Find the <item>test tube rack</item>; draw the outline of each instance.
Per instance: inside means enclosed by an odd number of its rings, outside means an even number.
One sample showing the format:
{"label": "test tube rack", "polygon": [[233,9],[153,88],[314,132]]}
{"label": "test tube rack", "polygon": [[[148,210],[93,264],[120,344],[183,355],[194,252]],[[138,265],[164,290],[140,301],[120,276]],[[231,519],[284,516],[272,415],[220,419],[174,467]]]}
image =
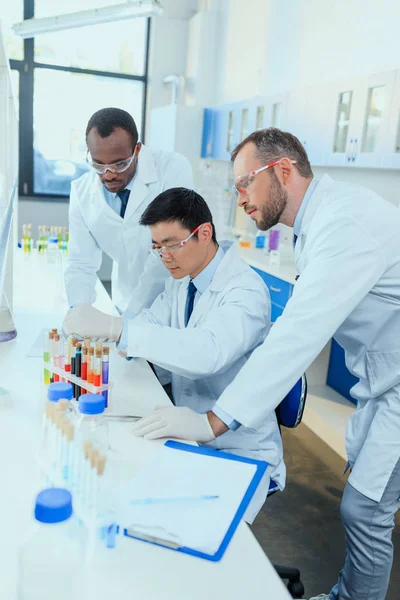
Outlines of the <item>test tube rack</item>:
{"label": "test tube rack", "polygon": [[78,386],[83,389],[87,390],[87,392],[96,394],[104,391],[109,390],[113,387],[113,383],[104,384],[96,386],[81,378],[71,374],[70,372],[65,371],[65,370],[55,366],[51,363],[43,361],[43,368],[48,371],[52,373],[56,374],[61,378]]}

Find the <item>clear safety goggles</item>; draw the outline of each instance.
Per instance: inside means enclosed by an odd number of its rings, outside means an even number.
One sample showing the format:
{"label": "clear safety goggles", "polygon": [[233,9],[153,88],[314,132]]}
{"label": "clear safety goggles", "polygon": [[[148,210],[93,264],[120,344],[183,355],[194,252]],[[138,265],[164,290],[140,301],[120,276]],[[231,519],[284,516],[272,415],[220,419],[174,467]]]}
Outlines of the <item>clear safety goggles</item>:
{"label": "clear safety goggles", "polygon": [[[258,174],[263,171],[273,167],[280,163],[282,159],[278,159],[256,170],[254,170],[247,174],[238,176],[235,180],[232,190],[233,194],[237,196],[242,195],[246,195],[249,187],[252,183],[257,175]],[[296,164],[298,160],[291,160],[291,164]]]}
{"label": "clear safety goggles", "polygon": [[180,248],[186,246],[190,239],[200,230],[202,226],[209,223],[204,223],[195,228],[189,236],[183,240],[178,243],[171,245],[159,247],[157,245],[153,244],[151,248],[151,253],[156,256],[160,258],[172,258]]}
{"label": "clear safety goggles", "polygon": [[89,150],[87,151],[86,160],[87,163],[97,174],[102,175],[109,171],[112,173],[121,173],[127,170],[130,166],[134,160],[136,156],[136,145],[132,156],[117,162],[116,163],[106,164],[99,163],[91,160],[91,156]]}

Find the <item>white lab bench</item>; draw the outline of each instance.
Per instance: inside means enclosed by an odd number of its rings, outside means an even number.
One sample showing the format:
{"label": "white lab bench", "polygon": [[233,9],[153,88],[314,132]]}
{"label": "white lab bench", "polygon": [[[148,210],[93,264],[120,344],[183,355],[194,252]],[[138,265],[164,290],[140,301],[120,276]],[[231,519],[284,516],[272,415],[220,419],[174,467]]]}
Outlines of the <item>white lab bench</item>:
{"label": "white lab bench", "polygon": [[[308,390],[308,396],[303,421],[307,426],[345,460],[348,461],[345,447],[345,437],[346,425],[349,417],[355,410],[355,406],[344,397],[326,384],[330,349],[330,342],[307,370]],[[243,259],[263,277],[270,290],[273,320],[283,312],[284,306],[291,292],[288,288],[295,284],[296,271],[293,259],[285,261],[277,265],[271,265],[267,256],[262,249],[237,247]],[[283,301],[278,299],[283,297]]]}
{"label": "white lab bench", "polygon": [[[40,434],[41,405],[44,397],[44,387],[42,383],[42,360],[26,356],[43,328],[61,327],[63,315],[67,307],[63,293],[62,278],[59,265],[49,264],[46,257],[33,253],[27,256],[18,251],[15,262],[14,320],[18,333],[16,340],[0,345],[0,471],[1,475],[0,508],[1,535],[0,540],[0,597],[6,600],[15,600],[17,549],[32,520],[33,501],[40,485],[40,476],[35,454]],[[119,535],[116,546],[113,550],[102,549],[95,558],[90,575],[90,589],[82,600],[107,600],[114,598],[201,600],[205,598],[223,600],[263,599],[288,600],[290,596],[248,526],[242,521],[221,562],[213,563]],[[133,413],[144,415],[150,412],[155,405],[169,404],[169,400],[147,363],[142,360],[127,361],[114,356],[110,368],[110,378],[115,382],[110,404],[120,410],[128,409]],[[124,423],[114,423],[111,444],[122,441],[131,461],[133,471],[150,460],[161,442],[152,442],[130,436],[131,425]],[[99,282],[97,307],[109,312],[113,310],[112,302]]]}

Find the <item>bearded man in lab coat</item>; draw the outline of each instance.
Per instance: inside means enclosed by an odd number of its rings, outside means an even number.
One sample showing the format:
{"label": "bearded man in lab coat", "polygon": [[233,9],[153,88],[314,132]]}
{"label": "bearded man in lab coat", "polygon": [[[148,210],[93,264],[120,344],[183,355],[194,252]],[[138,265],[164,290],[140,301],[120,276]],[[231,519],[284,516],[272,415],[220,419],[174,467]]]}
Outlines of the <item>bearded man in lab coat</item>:
{"label": "bearded man in lab coat", "polygon": [[192,171],[189,163],[182,155],[151,150],[138,141],[138,132],[134,120],[126,111],[116,108],[105,108],[96,112],[89,120],[86,131],[86,139],[88,150],[87,159],[92,170],[72,183],[71,190],[69,216],[70,239],[68,263],[65,274],[65,283],[69,305],[93,303],[96,297],[95,288],[103,251],[113,260],[112,281],[112,297],[120,313],[128,309],[136,314],[143,308],[149,306],[164,287],[166,271],[149,252],[151,240],[149,231],[139,225],[140,216],[153,199],[164,190],[178,186],[192,186]]}
{"label": "bearded man in lab coat", "polygon": [[[148,207],[141,218],[141,224],[150,227],[155,257],[171,275],[166,282],[165,289],[156,299],[150,309],[145,310],[133,319],[108,316],[86,303],[73,308],[67,314],[64,325],[65,333],[119,340],[119,348],[131,356],[144,358],[169,373],[174,404],[182,410],[182,428],[178,437],[189,439],[193,436],[190,423],[193,414],[195,427],[200,423],[207,446],[219,450],[267,461],[269,466],[245,514],[245,520],[251,523],[265,501],[271,479],[283,490],[285,482],[285,470],[281,438],[275,414],[271,412],[257,429],[240,427],[232,420],[228,431],[216,439],[206,414],[246,362],[253,349],[264,340],[270,326],[270,302],[268,290],[261,278],[242,260],[232,242],[217,243],[211,213],[205,201],[196,192],[182,188],[164,191]],[[135,430],[136,435],[151,439],[171,436],[168,426],[170,414],[176,411],[175,406],[159,408],[151,417],[142,419]],[[222,411],[221,418],[227,419]]]}
{"label": "bearded man in lab coat", "polygon": [[332,600],[384,600],[389,582],[393,555],[392,534],[395,514],[400,504],[400,211],[369,189],[334,181],[326,174],[319,180],[314,179],[305,149],[293,135],[271,128],[253,133],[237,146],[232,155],[238,202],[260,229],[266,230],[279,222],[294,227],[295,261],[299,276],[291,298],[263,344],[255,350],[232,384],[225,389],[208,415],[213,434],[205,432],[201,417],[195,414],[185,415],[181,407],[174,407],[165,418],[159,433],[167,429],[170,436],[179,437],[185,429],[185,419],[190,425],[191,439],[206,442],[225,434],[232,422],[258,430],[332,337],[344,348],[347,368],[360,380],[350,392],[357,401],[357,409],[347,422],[346,445],[350,473],[341,504],[341,516],[346,535],[346,559],[338,581],[329,594],[317,597]]}

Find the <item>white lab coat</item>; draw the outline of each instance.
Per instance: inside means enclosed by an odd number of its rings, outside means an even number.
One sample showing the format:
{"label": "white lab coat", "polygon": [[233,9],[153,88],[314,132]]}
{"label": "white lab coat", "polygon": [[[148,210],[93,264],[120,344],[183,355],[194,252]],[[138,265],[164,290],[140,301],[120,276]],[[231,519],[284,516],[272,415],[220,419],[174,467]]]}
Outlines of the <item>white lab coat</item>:
{"label": "white lab coat", "polygon": [[394,467],[400,456],[400,211],[370,190],[344,183],[334,182],[326,174],[318,184],[306,208],[295,250],[295,262],[300,276],[284,312],[274,325],[264,344],[255,351],[232,385],[227,388],[218,401],[220,407],[248,427],[259,427],[333,336],[345,350],[347,368],[361,381],[350,392],[358,401],[358,408],[348,422],[346,438],[347,453],[352,470],[349,481],[359,492],[376,501],[380,500]]}
{"label": "white lab coat", "polygon": [[65,275],[66,290],[69,304],[74,305],[81,302],[94,303],[97,274],[101,264],[103,251],[113,259],[112,283],[112,293],[114,302],[121,312],[128,310],[137,313],[144,307],[148,307],[159,293],[163,290],[167,273],[160,260],[149,253],[151,238],[149,228],[139,225],[141,215],[153,199],[164,190],[174,187],[192,187],[192,172],[189,162],[182,155],[151,150],[142,146],[126,212],[123,220],[107,203],[104,194],[104,188],[98,175],[93,172],[87,173],[72,183],[69,214],[70,239],[69,246],[69,257]]}
{"label": "white lab coat", "polygon": [[[184,321],[189,277],[178,280],[168,279],[164,291],[155,301],[150,309],[144,311],[129,323],[127,355],[145,358],[172,373],[172,389],[174,401],[177,406],[187,406],[199,413],[204,413],[211,409],[220,395],[244,365],[253,349],[263,341],[269,329],[270,319],[270,302],[268,290],[262,280],[241,258],[232,243],[223,241],[220,245],[226,252],[209,286],[196,302],[187,328]],[[260,484],[256,501],[252,506],[252,514],[247,513],[246,520],[251,522],[264,502],[268,489],[270,476],[283,490],[285,483],[285,469],[281,437],[274,412],[270,413],[258,429],[242,427],[235,431],[229,431],[205,445],[213,448],[267,461],[270,465],[267,478]],[[242,397],[246,402],[247,390]]]}

